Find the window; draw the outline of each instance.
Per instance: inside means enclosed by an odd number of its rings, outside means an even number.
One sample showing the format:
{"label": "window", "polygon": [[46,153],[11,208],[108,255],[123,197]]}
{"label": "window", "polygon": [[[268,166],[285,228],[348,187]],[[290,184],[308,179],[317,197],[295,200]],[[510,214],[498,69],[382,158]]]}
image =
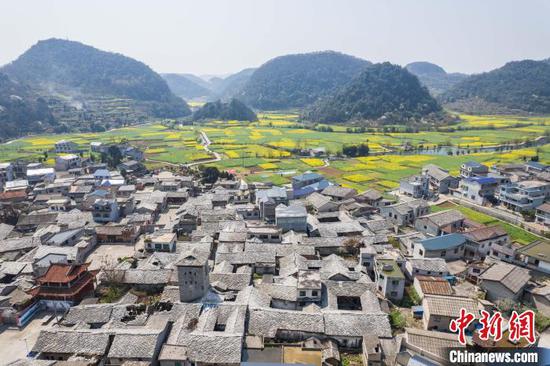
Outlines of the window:
{"label": "window", "polygon": [[424,252],[421,248],[419,251],[419,255],[423,256],[424,254]]}
{"label": "window", "polygon": [[400,283],[399,282],[398,280],[392,280],[392,285],[396,286]]}
{"label": "window", "polygon": [[390,297],[394,297],[393,298],[397,297],[397,292],[396,291],[392,291],[390,294]]}
{"label": "window", "polygon": [[442,251],[440,254],[441,257],[445,257],[446,255],[446,251]]}
{"label": "window", "polygon": [[306,296],[306,292],[304,291],[300,291],[299,293],[301,297],[302,297]]}
{"label": "window", "polygon": [[318,296],[318,291],[314,291],[316,290],[312,291],[312,296]]}

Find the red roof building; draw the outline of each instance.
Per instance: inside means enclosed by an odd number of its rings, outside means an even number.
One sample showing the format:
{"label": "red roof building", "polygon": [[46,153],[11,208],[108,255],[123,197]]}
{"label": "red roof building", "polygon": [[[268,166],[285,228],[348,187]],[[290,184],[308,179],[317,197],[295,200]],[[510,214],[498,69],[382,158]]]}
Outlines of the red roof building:
{"label": "red roof building", "polygon": [[69,301],[74,302],[78,302],[88,295],[93,294],[95,283],[95,279],[97,271],[88,271],[89,264],[75,265],[57,263],[51,265],[45,274],[37,279],[38,285],[30,291],[32,295],[42,300]]}

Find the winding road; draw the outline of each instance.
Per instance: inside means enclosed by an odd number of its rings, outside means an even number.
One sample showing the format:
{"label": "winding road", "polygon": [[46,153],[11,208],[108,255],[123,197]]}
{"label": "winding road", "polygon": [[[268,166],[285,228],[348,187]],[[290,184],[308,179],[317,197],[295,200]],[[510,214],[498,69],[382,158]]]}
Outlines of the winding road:
{"label": "winding road", "polygon": [[168,163],[170,162],[163,161],[147,158],[146,160],[148,161],[166,164],[171,166],[175,166],[179,167],[182,166],[186,167],[190,167],[202,164],[219,161],[222,159],[222,155],[210,149],[209,146],[211,143],[211,141],[204,131],[200,131],[201,144],[206,152],[209,154],[215,155],[213,159],[202,160],[190,163],[184,164]]}

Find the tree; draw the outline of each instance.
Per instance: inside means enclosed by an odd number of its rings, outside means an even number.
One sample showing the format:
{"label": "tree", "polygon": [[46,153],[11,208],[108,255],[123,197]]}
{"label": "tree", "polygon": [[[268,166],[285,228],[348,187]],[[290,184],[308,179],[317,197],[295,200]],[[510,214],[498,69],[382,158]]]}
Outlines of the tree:
{"label": "tree", "polygon": [[217,181],[220,176],[220,171],[215,167],[207,167],[203,169],[201,182],[204,184],[213,184]]}
{"label": "tree", "polygon": [[111,145],[108,150],[107,153],[107,161],[110,167],[116,167],[121,163],[122,159],[122,154],[119,148],[115,145]]}

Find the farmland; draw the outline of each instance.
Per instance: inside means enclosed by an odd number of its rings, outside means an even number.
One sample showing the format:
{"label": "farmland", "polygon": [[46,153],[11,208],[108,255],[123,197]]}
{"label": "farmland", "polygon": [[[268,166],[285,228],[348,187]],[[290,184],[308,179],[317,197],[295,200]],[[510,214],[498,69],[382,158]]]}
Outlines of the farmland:
{"label": "farmland", "polygon": [[[288,183],[292,175],[306,171],[316,171],[343,185],[361,190],[372,188],[387,191],[396,188],[401,178],[417,173],[425,164],[436,164],[456,174],[460,165],[469,160],[491,164],[523,161],[537,155],[542,162],[550,162],[550,144],[539,147],[527,147],[514,150],[488,151],[487,147],[533,140],[537,137],[547,135],[550,128],[550,118],[543,117],[481,116],[461,116],[462,122],[449,127],[448,131],[421,131],[416,133],[388,132],[387,128],[361,133],[349,133],[344,126],[331,126],[331,131],[322,130],[317,126],[305,126],[300,123],[298,115],[290,113],[259,113],[259,121],[252,123],[233,121],[215,121],[190,126],[186,125],[170,128],[160,124],[151,124],[122,128],[100,133],[31,136],[0,145],[0,162],[21,158],[36,160],[45,156],[43,152],[48,151],[47,164],[53,164],[53,144],[63,138],[73,141],[86,151],[91,141],[116,142],[124,139],[144,150],[150,164],[199,162],[213,157],[200,144],[199,131],[204,132],[211,141],[210,149],[222,155],[222,160],[209,164],[240,174],[249,181],[271,181],[277,184]],[[345,145],[367,143],[371,153],[368,157],[338,158]],[[322,158],[298,155],[299,150],[322,148],[332,157],[329,162]],[[439,150],[443,145],[461,150],[450,155]],[[421,154],[416,149],[424,149]]]}

